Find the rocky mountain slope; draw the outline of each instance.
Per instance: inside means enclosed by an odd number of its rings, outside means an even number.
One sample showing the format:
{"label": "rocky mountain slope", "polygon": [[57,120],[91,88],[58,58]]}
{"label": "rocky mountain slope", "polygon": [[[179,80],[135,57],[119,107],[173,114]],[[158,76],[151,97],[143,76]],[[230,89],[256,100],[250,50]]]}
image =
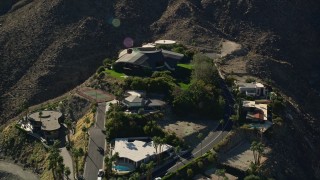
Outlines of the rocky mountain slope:
{"label": "rocky mountain slope", "polygon": [[[124,39],[131,38],[136,45],[159,38],[166,38],[175,39],[190,45],[210,48],[218,51],[221,39],[233,40],[243,45],[247,53],[238,57],[246,63],[247,73],[258,77],[263,80],[268,81],[285,93],[293,101],[299,104],[298,109],[290,114],[297,112],[297,121],[288,121],[288,134],[293,136],[286,141],[282,154],[288,162],[281,162],[281,166],[287,166],[289,170],[283,169],[280,174],[284,177],[293,172],[292,176],[315,178],[318,163],[314,159],[319,160],[319,152],[313,152],[313,149],[319,149],[319,118],[312,117],[319,117],[320,65],[318,58],[320,50],[320,4],[315,0],[306,1],[290,0],[269,1],[265,0],[163,0],[159,1],[137,0],[52,0],[48,1],[32,0],[2,0],[0,4],[0,93],[1,97],[0,110],[2,114],[0,121],[4,122],[13,117],[18,111],[23,103],[36,104],[64,93],[73,88],[91,76],[105,57],[114,57],[119,49],[124,47]],[[278,167],[276,162],[271,162],[270,167]],[[291,148],[297,151],[290,154],[286,153]],[[307,157],[300,156],[304,152],[309,152]],[[293,144],[296,136],[300,144]],[[274,170],[271,174],[279,177]]]}

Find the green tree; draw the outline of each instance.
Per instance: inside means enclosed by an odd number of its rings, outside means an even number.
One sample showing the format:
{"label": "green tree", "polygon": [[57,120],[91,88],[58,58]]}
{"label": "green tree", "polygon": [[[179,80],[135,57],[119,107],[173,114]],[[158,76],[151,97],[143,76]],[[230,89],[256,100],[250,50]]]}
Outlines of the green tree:
{"label": "green tree", "polygon": [[65,167],[65,169],[64,173],[67,178],[68,180],[69,178],[70,173],[71,174],[70,168],[69,167]]}
{"label": "green tree", "polygon": [[226,170],[224,169],[217,169],[215,173],[218,177],[218,180],[221,178],[219,177],[225,177],[225,174]]}
{"label": "green tree", "polygon": [[189,178],[190,176],[190,179],[193,175],[193,170],[189,168],[188,170],[187,168],[187,174]]}
{"label": "green tree", "polygon": [[106,174],[108,175],[112,175],[112,170],[113,162],[117,161],[119,158],[119,153],[117,152],[115,153],[111,156],[106,156],[104,160],[105,164]]}
{"label": "green tree", "polygon": [[221,119],[219,122],[219,123],[223,129],[225,123],[224,119]]}
{"label": "green tree", "polygon": [[273,123],[278,126],[280,126],[278,127],[282,126],[283,122],[283,119],[281,117],[277,117],[273,119]]}
{"label": "green tree", "polygon": [[146,163],[147,176],[147,180],[151,180],[152,178],[152,172],[155,165],[153,161],[150,161],[147,165]]}
{"label": "green tree", "polygon": [[100,66],[97,70],[97,74],[99,74],[105,70],[106,69],[102,66]]}
{"label": "green tree", "polygon": [[251,145],[250,150],[254,151],[253,152],[254,160],[255,162],[254,163],[259,166],[260,165],[260,161],[262,154],[264,150],[264,146],[261,142],[253,141]]}
{"label": "green tree", "polygon": [[260,180],[261,178],[259,176],[253,175],[249,175],[245,177],[244,180]]}
{"label": "green tree", "polygon": [[63,162],[63,157],[61,156],[59,156],[57,160],[57,167],[56,171],[58,176],[58,179],[63,179],[64,174],[65,166]]}
{"label": "green tree", "polygon": [[131,174],[129,178],[129,180],[140,180],[140,176],[141,176],[138,172],[134,172],[136,173]]}
{"label": "green tree", "polygon": [[193,65],[192,78],[196,80],[201,80],[205,82],[207,84],[212,84],[216,83],[218,76],[217,70],[214,64],[213,65],[213,60],[209,58],[203,54],[195,54],[193,57],[192,63]]}
{"label": "green tree", "polygon": [[60,151],[59,149],[60,143],[59,141],[55,141],[53,145],[50,147],[49,152],[48,159],[49,163],[49,167],[48,168],[52,170],[53,175],[55,178],[59,178],[61,175],[61,170],[63,174],[64,167],[62,167],[63,163],[63,158],[59,155]]}
{"label": "green tree", "polygon": [[84,138],[86,139],[86,137],[88,129],[84,124],[81,129],[84,134]]}
{"label": "green tree", "polygon": [[199,169],[202,169],[203,167],[203,163],[200,159],[197,164]]}
{"label": "green tree", "polygon": [[256,164],[252,162],[251,161],[248,172],[250,173],[248,174],[256,174],[258,172],[258,168],[257,164]]}
{"label": "green tree", "polygon": [[160,143],[160,137],[155,136],[155,137],[152,138],[154,148],[155,148],[157,159],[157,164],[159,164],[160,152],[158,153],[158,149],[160,151],[159,149]]}
{"label": "green tree", "polygon": [[216,157],[215,158],[215,154],[212,154],[214,153],[210,151],[208,157],[207,158],[209,162],[214,162]]}
{"label": "green tree", "polygon": [[103,60],[103,65],[107,68],[111,67],[111,66],[113,62],[110,58],[107,58]]}
{"label": "green tree", "polygon": [[81,155],[81,154],[78,149],[74,148],[72,150],[72,154],[74,158],[75,162],[75,172],[77,176],[78,174],[79,168],[78,170],[79,164],[79,158]]}
{"label": "green tree", "polygon": [[90,118],[88,117],[85,118],[85,123],[88,124],[90,123]]}

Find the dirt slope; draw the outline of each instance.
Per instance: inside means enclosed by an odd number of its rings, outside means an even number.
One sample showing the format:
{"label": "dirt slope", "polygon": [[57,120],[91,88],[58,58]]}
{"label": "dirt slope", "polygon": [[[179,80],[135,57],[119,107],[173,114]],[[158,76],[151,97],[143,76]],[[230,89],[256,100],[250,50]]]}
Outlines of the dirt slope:
{"label": "dirt slope", "polygon": [[[317,168],[319,153],[312,150],[319,149],[320,119],[311,117],[319,117],[320,67],[320,62],[318,58],[320,50],[320,23],[319,19],[320,5],[317,0],[304,1],[296,0],[281,0],[277,1],[259,0],[163,0],[159,1],[139,0],[52,0],[48,1],[34,0],[2,0],[0,4],[0,110],[2,114],[0,122],[4,122],[16,114],[24,101],[33,104],[41,102],[66,92],[82,82],[94,73],[104,57],[110,57],[115,56],[117,51],[124,47],[123,42],[126,37],[132,38],[135,45],[159,38],[168,38],[177,40],[193,46],[199,46],[214,51],[218,50],[222,39],[228,39],[241,44],[247,53],[230,60],[234,62],[239,61],[244,62],[244,70],[250,75],[254,75],[265,81],[271,82],[295,102],[299,104],[298,109],[292,110],[291,114],[295,114],[295,121],[288,120],[287,135],[291,137],[284,142],[286,151],[282,151],[276,154],[287,158],[281,164],[291,170],[282,170],[278,175],[275,168],[270,174],[279,177],[289,176],[303,178],[315,178]],[[278,136],[275,141],[279,142],[283,136]],[[269,167],[277,167],[274,161]],[[303,152],[309,155],[303,159]],[[238,63],[229,63],[231,67]]]}

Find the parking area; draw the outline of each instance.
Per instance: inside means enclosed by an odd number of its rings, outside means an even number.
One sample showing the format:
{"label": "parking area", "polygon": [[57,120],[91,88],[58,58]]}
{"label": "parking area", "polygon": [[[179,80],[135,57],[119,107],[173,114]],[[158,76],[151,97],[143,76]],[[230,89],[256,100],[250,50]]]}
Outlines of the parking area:
{"label": "parking area", "polygon": [[200,119],[194,120],[194,118],[190,117],[173,117],[167,116],[164,121],[159,122],[160,126],[168,132],[171,133],[175,133],[179,138],[183,139],[186,143],[192,147],[196,147],[199,143],[200,139],[197,137],[201,132],[203,135],[201,139],[202,139],[207,136],[210,132],[216,128],[218,124],[218,122],[212,119]]}
{"label": "parking area", "polygon": [[[239,169],[243,171],[247,171],[249,169],[251,162],[254,162],[253,152],[250,149],[251,145],[250,142],[246,141],[244,141],[226,153],[221,156],[221,158],[220,162],[224,165],[225,165]],[[266,159],[266,158],[262,156],[261,159],[261,165]],[[264,153],[267,153],[269,150],[270,149],[266,148]]]}

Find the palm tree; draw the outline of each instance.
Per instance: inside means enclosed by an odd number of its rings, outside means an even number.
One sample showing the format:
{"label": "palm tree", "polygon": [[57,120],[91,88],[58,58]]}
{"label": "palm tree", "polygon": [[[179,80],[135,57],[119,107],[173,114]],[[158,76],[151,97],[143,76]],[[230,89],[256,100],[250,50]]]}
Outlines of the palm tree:
{"label": "palm tree", "polygon": [[104,160],[105,164],[106,172],[106,174],[110,175],[112,174],[112,170],[113,162],[118,160],[119,158],[119,154],[117,151],[115,154],[111,156],[110,154],[110,156],[106,156]]}
{"label": "palm tree", "polygon": [[260,165],[260,161],[262,154],[264,150],[264,146],[261,142],[253,141],[251,145],[250,150],[254,151],[253,152],[254,160],[256,162],[253,162],[257,165]]}
{"label": "palm tree", "polygon": [[59,178],[59,179],[63,179],[64,172],[65,166],[63,162],[63,157],[59,155],[58,159],[57,160],[57,167],[56,172]]}
{"label": "palm tree", "polygon": [[154,167],[154,165],[155,165],[153,161],[150,161],[147,165],[146,163],[147,176],[147,180],[151,180],[152,178],[152,171]]}
{"label": "palm tree", "polygon": [[115,93],[116,98],[117,102],[117,105],[120,105],[124,98],[124,92],[122,88],[119,88]]}
{"label": "palm tree", "polygon": [[140,180],[140,175],[137,171],[136,173],[132,174],[129,179],[130,180]]}
{"label": "palm tree", "polygon": [[51,168],[53,176],[56,177],[55,171],[56,169],[57,159],[59,154],[57,154],[53,152],[51,152],[48,157],[49,164],[48,169],[50,170]]}
{"label": "palm tree", "polygon": [[41,124],[42,124],[42,119],[41,119],[43,114],[42,109],[39,113],[39,116]]}
{"label": "palm tree", "polygon": [[[180,156],[179,155],[181,150],[180,146],[176,146],[174,149],[174,151],[180,162]],[[176,166],[176,170],[178,170],[178,166]]]}
{"label": "palm tree", "polygon": [[161,153],[163,152],[163,148],[166,143],[166,140],[164,138],[160,138],[159,145],[160,152],[159,153],[161,159]]}
{"label": "palm tree", "polygon": [[152,138],[154,148],[155,148],[157,160],[157,163],[159,163],[159,159],[158,148],[160,144],[160,137],[156,137],[156,136]]}
{"label": "palm tree", "polygon": [[78,175],[78,158],[80,157],[80,153],[78,149],[74,148],[73,147],[72,152],[73,156],[75,160],[75,167],[76,175]]}
{"label": "palm tree", "polygon": [[[49,161],[49,169],[51,169],[54,177],[56,177],[57,173],[57,171],[56,171],[58,166],[60,162],[62,157],[61,157],[59,153],[60,153],[60,150],[58,148],[60,144],[60,142],[59,141],[55,141],[52,147],[50,148],[49,153],[48,159]],[[63,159],[62,160],[63,162]]]}
{"label": "palm tree", "polygon": [[65,125],[67,126],[68,131],[67,136],[68,134],[68,138],[70,141],[70,132],[72,129],[72,123],[70,119],[66,119],[65,121]]}
{"label": "palm tree", "polygon": [[82,130],[83,133],[84,131],[84,139],[86,139],[87,132],[88,130],[86,126],[84,125],[83,125],[81,130]]}

